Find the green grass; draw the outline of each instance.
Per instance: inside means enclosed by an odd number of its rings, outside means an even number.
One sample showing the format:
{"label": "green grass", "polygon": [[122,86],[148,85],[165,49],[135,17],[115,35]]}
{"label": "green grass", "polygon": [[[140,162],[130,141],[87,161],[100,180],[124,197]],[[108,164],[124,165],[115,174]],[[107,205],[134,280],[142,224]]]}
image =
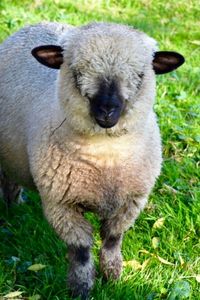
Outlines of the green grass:
{"label": "green grass", "polygon": [[[199,100],[200,87],[199,82],[200,66],[200,40],[198,19],[200,14],[199,1],[195,0],[186,1],[176,0],[170,0],[166,2],[161,0],[149,0],[135,1],[131,0],[85,1],[49,0],[21,1],[0,0],[0,42],[26,24],[36,23],[45,20],[64,22],[79,25],[94,21],[109,21],[128,24],[137,27],[158,40],[161,50],[172,50],[179,51],[186,57],[186,63],[177,72],[157,77],[157,98],[155,109],[158,115],[163,141],[163,152],[164,160],[162,173],[152,193],[147,207],[137,220],[135,226],[126,233],[123,244],[123,252],[124,260],[133,262],[125,266],[121,280],[117,282],[104,282],[99,272],[96,283],[91,295],[92,299],[99,300],[160,299],[177,300],[186,298],[195,300],[200,299],[200,284],[196,275],[200,273],[200,201],[199,169],[200,136],[199,117],[200,113]],[[67,265],[65,245],[60,241],[43,216],[41,206],[38,195],[28,192],[28,201],[7,211],[3,203],[0,203],[0,298],[10,292],[18,290],[23,292],[23,299],[35,300],[39,299],[58,300],[70,299],[66,289],[66,273]],[[96,265],[99,271],[97,255],[100,247],[98,229],[99,225],[97,220],[89,216],[94,224],[95,234],[94,256]],[[38,263],[43,264],[45,268],[37,272],[29,271],[28,266]],[[164,218],[164,224],[159,228],[154,228],[153,224],[160,218]],[[133,259],[145,265],[141,268],[136,268]]]}

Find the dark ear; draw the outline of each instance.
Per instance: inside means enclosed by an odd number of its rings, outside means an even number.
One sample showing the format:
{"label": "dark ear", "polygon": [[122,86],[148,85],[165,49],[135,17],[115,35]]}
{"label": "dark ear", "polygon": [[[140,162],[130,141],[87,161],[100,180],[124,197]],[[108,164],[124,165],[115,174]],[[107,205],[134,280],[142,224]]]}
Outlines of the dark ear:
{"label": "dark ear", "polygon": [[175,52],[167,51],[158,51],[160,52],[155,52],[155,54],[153,60],[153,68],[156,74],[162,74],[173,71],[174,70],[183,64],[185,60],[183,56],[180,54]]}
{"label": "dark ear", "polygon": [[32,55],[42,64],[48,67],[56,69],[59,69],[61,65],[63,62],[63,57],[62,53],[63,49],[59,46],[53,45],[43,45],[45,46],[40,46],[35,48],[31,51]]}

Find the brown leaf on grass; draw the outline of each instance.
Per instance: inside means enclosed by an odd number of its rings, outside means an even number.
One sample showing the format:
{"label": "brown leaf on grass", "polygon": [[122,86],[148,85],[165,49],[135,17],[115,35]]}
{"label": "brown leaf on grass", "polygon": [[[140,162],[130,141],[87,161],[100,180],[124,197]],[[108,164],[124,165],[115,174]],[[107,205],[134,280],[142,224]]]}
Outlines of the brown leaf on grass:
{"label": "brown leaf on grass", "polygon": [[163,185],[166,190],[174,194],[180,193],[179,192],[179,191],[175,189],[171,186],[169,185],[165,184]]}
{"label": "brown leaf on grass", "polygon": [[149,254],[149,255],[153,256],[153,254],[148,251],[144,249],[140,250],[139,249],[139,253]]}
{"label": "brown leaf on grass", "polygon": [[179,255],[179,258],[181,266],[184,266],[185,265],[185,261],[183,259],[181,255]]}
{"label": "brown leaf on grass", "polygon": [[174,264],[166,260],[159,256],[154,256],[163,264],[174,266]]}
{"label": "brown leaf on grass", "polygon": [[165,259],[164,259],[161,257],[153,253],[148,252],[150,251],[144,250],[140,250],[139,252],[141,253],[148,254],[153,257],[157,259],[162,263],[168,265],[174,266],[174,264],[170,262]]}
{"label": "brown leaf on grass", "polygon": [[155,229],[160,228],[162,228],[164,223],[165,219],[163,216],[162,218],[160,218],[153,224],[153,228]]}
{"label": "brown leaf on grass", "polygon": [[122,264],[125,266],[129,266],[135,270],[137,270],[142,269],[142,265],[136,260],[129,260],[131,261],[126,261]]}
{"label": "brown leaf on grass", "polygon": [[33,264],[35,265],[30,265],[32,266],[28,267],[28,270],[36,272],[41,270],[45,268],[46,266],[47,265],[39,264]]}
{"label": "brown leaf on grass", "polygon": [[151,259],[152,258],[150,258],[146,259],[142,264],[136,260],[132,260],[123,262],[124,267],[125,266],[129,266],[133,268],[135,270],[144,270]]}
{"label": "brown leaf on grass", "polygon": [[193,40],[191,41],[190,42],[190,43],[200,46],[200,40]]}
{"label": "brown leaf on grass", "polygon": [[195,278],[198,283],[200,283],[200,275],[196,275]]}
{"label": "brown leaf on grass", "polygon": [[5,295],[3,298],[10,299],[15,299],[16,300],[16,298],[21,296],[23,292],[17,291],[13,292],[11,292]]}
{"label": "brown leaf on grass", "polygon": [[152,247],[155,249],[157,249],[160,242],[160,239],[157,237],[153,237],[152,240]]}

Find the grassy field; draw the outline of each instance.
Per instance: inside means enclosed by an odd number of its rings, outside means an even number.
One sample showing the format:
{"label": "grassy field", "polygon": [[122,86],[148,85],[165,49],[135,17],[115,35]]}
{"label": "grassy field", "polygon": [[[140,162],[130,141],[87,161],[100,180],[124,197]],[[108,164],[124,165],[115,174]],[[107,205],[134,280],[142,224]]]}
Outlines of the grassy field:
{"label": "grassy field", "polygon": [[[123,244],[124,270],[121,279],[117,282],[104,282],[99,272],[96,283],[91,295],[91,299],[98,300],[124,300],[139,299],[143,300],[164,299],[172,300],[189,299],[200,300],[200,200],[199,170],[200,134],[199,120],[200,112],[199,101],[200,86],[199,82],[200,66],[200,24],[197,20],[200,14],[199,1],[195,0],[186,1],[176,0],[163,1],[159,0],[109,0],[105,1],[85,0],[70,1],[64,0],[37,0],[33,1],[21,0],[0,0],[0,42],[26,24],[36,23],[45,20],[64,22],[76,25],[84,24],[93,21],[109,21],[128,24],[144,31],[159,41],[160,50],[177,50],[185,56],[187,62],[177,72],[157,77],[157,98],[155,109],[158,115],[163,141],[163,154],[164,160],[162,173],[149,200],[149,204],[136,222],[135,226],[126,233]],[[39,196],[27,191],[26,195],[27,201],[23,204],[13,207],[8,211],[0,201],[0,299],[9,299],[4,296],[11,292],[20,291],[11,299],[48,300],[69,299],[66,288],[66,271],[67,267],[66,252],[66,247],[58,238],[43,217]],[[95,237],[94,254],[97,270],[99,270],[97,256],[100,246],[100,241],[98,232],[99,224],[95,217],[89,216],[96,230]],[[39,263],[37,271],[30,271],[29,266]]]}

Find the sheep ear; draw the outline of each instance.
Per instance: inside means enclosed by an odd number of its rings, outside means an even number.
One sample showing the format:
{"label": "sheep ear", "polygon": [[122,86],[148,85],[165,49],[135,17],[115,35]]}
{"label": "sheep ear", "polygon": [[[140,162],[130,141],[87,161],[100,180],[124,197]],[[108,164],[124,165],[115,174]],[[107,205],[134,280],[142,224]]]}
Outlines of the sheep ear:
{"label": "sheep ear", "polygon": [[55,69],[59,69],[61,65],[63,62],[63,55],[62,53],[63,49],[59,46],[53,45],[43,45],[45,46],[40,46],[35,48],[31,51],[32,55],[42,64],[48,67]]}
{"label": "sheep ear", "polygon": [[159,52],[155,52],[153,60],[153,68],[156,74],[162,74],[170,72],[174,70],[183,64],[185,60],[183,56],[180,54],[176,52],[166,51],[157,51]]}

